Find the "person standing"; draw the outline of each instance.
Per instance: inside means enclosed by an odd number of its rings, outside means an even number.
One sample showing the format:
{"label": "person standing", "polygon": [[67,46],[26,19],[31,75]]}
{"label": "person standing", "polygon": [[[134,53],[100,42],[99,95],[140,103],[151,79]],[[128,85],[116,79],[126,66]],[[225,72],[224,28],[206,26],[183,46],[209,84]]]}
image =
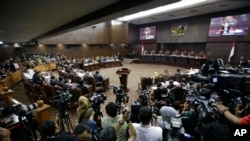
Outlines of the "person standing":
{"label": "person standing", "polygon": [[[163,140],[162,135],[162,128],[160,127],[155,126],[158,125],[156,121],[156,120],[153,119],[153,116],[152,111],[149,107],[145,106],[139,110],[139,115],[140,123],[133,123],[133,125],[136,130],[136,132],[137,136],[136,141],[161,141]],[[153,120],[153,126],[151,123]]]}

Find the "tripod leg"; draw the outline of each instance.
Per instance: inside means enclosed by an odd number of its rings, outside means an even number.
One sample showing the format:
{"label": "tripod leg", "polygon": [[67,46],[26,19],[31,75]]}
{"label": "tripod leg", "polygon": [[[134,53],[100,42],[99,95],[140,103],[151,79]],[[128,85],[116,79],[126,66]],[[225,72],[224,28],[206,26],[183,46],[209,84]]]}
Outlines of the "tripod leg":
{"label": "tripod leg", "polygon": [[67,126],[70,133],[73,132],[74,129],[69,117],[69,115],[67,113],[65,120]]}
{"label": "tripod leg", "polygon": [[65,130],[64,125],[63,118],[60,118],[59,123],[60,132],[64,132]]}

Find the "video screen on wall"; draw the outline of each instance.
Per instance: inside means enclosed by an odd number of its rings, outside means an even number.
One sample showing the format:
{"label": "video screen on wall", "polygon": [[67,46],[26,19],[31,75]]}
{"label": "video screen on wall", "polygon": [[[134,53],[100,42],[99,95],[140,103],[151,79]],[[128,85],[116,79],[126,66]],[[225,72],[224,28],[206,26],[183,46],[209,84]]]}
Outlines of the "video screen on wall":
{"label": "video screen on wall", "polygon": [[250,18],[250,14],[242,14],[238,15],[232,15],[221,17],[219,17],[211,18],[209,31],[209,35],[207,36],[221,36],[238,35],[246,35],[247,33]]}
{"label": "video screen on wall", "polygon": [[139,29],[139,36],[140,40],[151,40],[156,39],[156,26],[151,26],[147,27],[144,27]]}

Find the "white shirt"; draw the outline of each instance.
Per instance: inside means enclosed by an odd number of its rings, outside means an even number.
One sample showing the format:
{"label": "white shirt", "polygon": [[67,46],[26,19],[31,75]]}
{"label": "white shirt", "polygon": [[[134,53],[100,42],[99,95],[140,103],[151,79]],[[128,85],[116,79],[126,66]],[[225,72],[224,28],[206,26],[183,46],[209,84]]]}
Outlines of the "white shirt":
{"label": "white shirt", "polygon": [[23,75],[25,79],[32,80],[33,77],[34,76],[28,73],[24,72]]}
{"label": "white shirt", "polygon": [[27,69],[27,72],[31,75],[33,76],[35,72],[33,69]]}
{"label": "white shirt", "polygon": [[160,141],[164,140],[162,138],[162,129],[161,127],[151,126],[152,125],[143,126],[142,124],[134,123],[133,124],[134,128],[135,127],[137,135],[136,141]]}

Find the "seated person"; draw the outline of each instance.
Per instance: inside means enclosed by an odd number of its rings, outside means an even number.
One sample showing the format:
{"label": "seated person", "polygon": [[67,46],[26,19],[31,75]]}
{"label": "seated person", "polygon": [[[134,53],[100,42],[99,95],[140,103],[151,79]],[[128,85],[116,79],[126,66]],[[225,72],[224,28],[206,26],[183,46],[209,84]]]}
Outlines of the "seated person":
{"label": "seated person", "polygon": [[55,76],[53,74],[50,79],[49,83],[51,86],[55,86],[57,84],[57,80]]}
{"label": "seated person", "polygon": [[89,92],[88,88],[84,85],[84,81],[82,80],[80,80],[78,84],[80,85],[75,86],[78,88],[82,90],[82,94],[87,96],[89,93]]}
{"label": "seated person", "polygon": [[174,81],[173,80],[169,80],[169,86],[168,84],[167,89],[172,89],[177,86],[175,84],[174,86]]}
{"label": "seated person", "polygon": [[94,75],[94,77],[97,83],[99,82],[103,82],[103,78],[101,74],[100,75],[99,71],[96,71]]}
{"label": "seated person", "polygon": [[24,79],[29,80],[27,81],[32,81],[33,77],[33,74],[29,73],[27,69],[23,72],[23,75]]}
{"label": "seated person", "polygon": [[[2,66],[0,69],[0,75],[1,79],[5,78],[7,75],[7,74],[4,68]],[[32,78],[31,77],[31,79],[32,79]]]}
{"label": "seated person", "polygon": [[175,79],[177,82],[181,82],[182,78],[184,74],[185,73],[181,72],[180,68],[179,70],[178,68],[175,74],[174,73]]}
{"label": "seated person", "polygon": [[162,95],[165,94],[167,94],[167,89],[166,89],[161,85],[163,84],[159,82],[158,84],[157,82],[157,87],[153,92],[154,101],[156,105],[157,108],[159,109],[163,106],[167,104],[166,101],[166,96]]}
{"label": "seated person", "polygon": [[60,76],[56,84],[56,86],[58,86],[62,88],[64,92],[65,91],[69,88],[68,87],[65,83],[64,80],[64,78]]}
{"label": "seated person", "polygon": [[40,76],[40,71],[35,71],[34,76],[33,74],[32,82],[41,86],[43,85],[43,79],[41,75]]}

